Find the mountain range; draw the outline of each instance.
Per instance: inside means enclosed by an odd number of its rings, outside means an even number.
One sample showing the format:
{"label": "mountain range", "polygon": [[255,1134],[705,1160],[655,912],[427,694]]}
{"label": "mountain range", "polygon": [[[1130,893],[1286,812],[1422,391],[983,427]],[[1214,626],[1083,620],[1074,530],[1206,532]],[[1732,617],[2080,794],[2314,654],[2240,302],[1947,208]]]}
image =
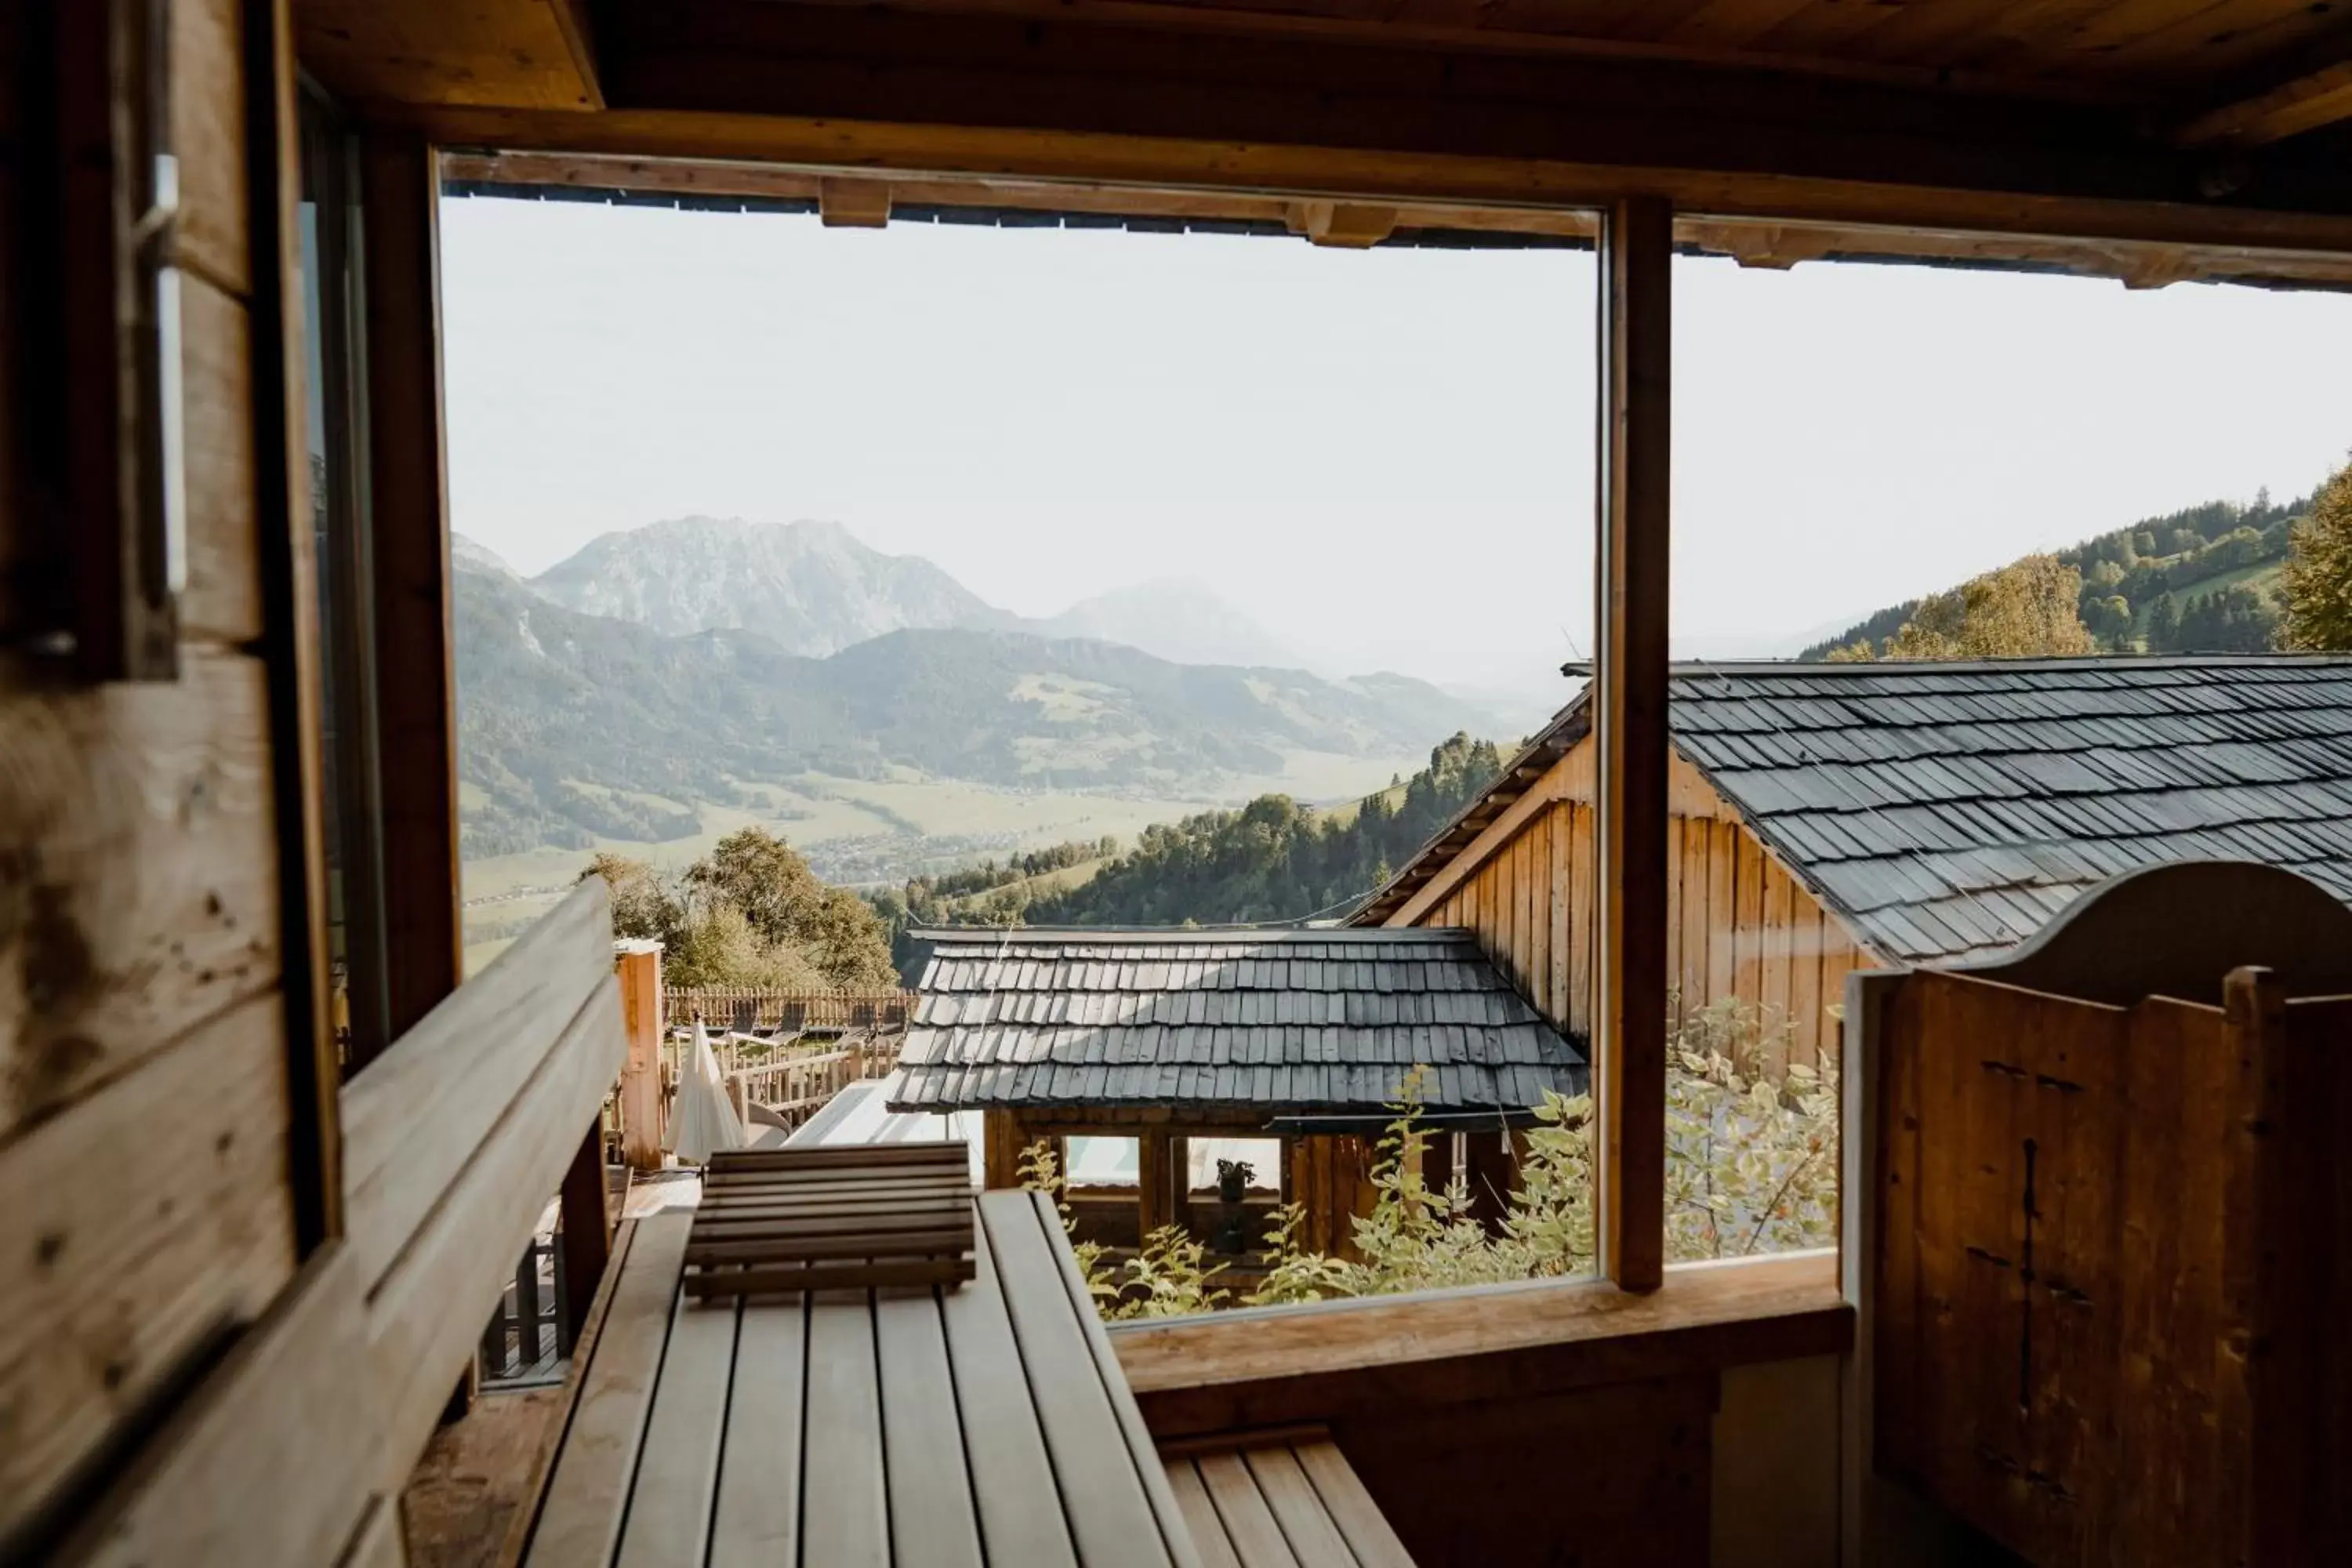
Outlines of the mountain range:
{"label": "mountain range", "polygon": [[1336,680],[1271,664],[1178,661],[1130,644],[1143,637],[1203,653],[1279,646],[1194,584],[1105,596],[1048,621],[1024,621],[992,608],[929,561],[872,552],[835,524],[752,525],[691,519],[600,539],[553,570],[527,581],[471,540],[454,548],[461,773],[468,786],[467,854],[585,845],[594,837],[660,841],[698,831],[697,801],[756,807],[773,787],[803,772],[866,778],[902,766],[933,776],[1020,789],[1202,789],[1238,775],[1276,773],[1297,751],[1381,758],[1422,751],[1458,730],[1494,732],[1490,716],[1429,684],[1391,673]]}
{"label": "mountain range", "polygon": [[671,636],[728,628],[757,631],[790,652],[822,657],[892,631],[912,629],[1018,631],[1051,639],[1083,638],[1122,643],[1175,662],[1280,667],[1303,663],[1293,650],[1196,579],[1174,578],[1128,586],[1086,599],[1051,618],[1026,618],[992,605],[928,559],[877,552],[836,521],[809,521],[779,523],[692,516],[603,535],[547,571],[526,580],[483,546],[459,535],[454,548],[463,564],[510,575],[544,598],[572,610],[635,622]]}

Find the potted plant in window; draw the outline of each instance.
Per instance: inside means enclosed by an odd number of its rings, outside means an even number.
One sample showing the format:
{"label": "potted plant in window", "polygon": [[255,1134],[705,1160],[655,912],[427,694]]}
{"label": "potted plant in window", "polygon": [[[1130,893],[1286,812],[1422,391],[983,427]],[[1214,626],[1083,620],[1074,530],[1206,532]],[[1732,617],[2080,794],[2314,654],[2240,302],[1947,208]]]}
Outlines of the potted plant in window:
{"label": "potted plant in window", "polygon": [[1251,1162],[1219,1159],[1217,1164],[1219,1196],[1225,1203],[1244,1202],[1249,1183],[1255,1172]]}

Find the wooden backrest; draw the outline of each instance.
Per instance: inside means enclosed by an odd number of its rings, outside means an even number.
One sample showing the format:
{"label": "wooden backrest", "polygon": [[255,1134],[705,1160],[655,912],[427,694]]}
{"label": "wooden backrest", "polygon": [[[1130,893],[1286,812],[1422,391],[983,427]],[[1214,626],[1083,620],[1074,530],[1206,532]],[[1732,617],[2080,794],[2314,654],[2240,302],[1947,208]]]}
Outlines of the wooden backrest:
{"label": "wooden backrest", "polygon": [[2123,1005],[2157,994],[2198,1000],[2217,1000],[2223,975],[2243,965],[2271,969],[2292,996],[2352,994],[2352,910],[2311,879],[2276,866],[2240,861],[2199,860],[2152,867],[2116,877],[2077,900],[2024,942],[1994,959],[1948,969],[2042,992]]}
{"label": "wooden backrest", "polygon": [[381,1527],[466,1364],[495,1296],[624,1063],[625,1048],[604,884],[590,879],[478,977],[454,993],[356,1079],[342,1095],[348,1231],[311,1258],[300,1277],[194,1387],[69,1548],[68,1562],[308,1567],[343,1561],[347,1547],[385,1551]]}
{"label": "wooden backrest", "polygon": [[[2324,1562],[2352,1555],[2352,1516],[2331,1483],[2352,1459],[2345,1416],[2348,1359],[2333,1337],[2352,1301],[2352,1268],[2337,1264],[2352,1237],[2352,1156],[2335,1153],[2352,1103],[2352,998],[2291,999],[2274,973],[2241,967],[2190,1001],[2147,994],[2143,987],[2204,972],[2205,959],[2178,937],[2154,937],[2155,954],[2116,942],[2148,931],[2150,879],[2130,879],[2105,930],[2093,894],[2064,940],[2008,971],[2055,976],[2128,1004],[2053,994],[1970,973],[1916,972],[1893,982],[1866,1013],[1869,1250],[1874,1462],[2033,1562]],[[2328,955],[2290,941],[2305,975],[2325,974]],[[2264,881],[2233,876],[2178,878],[2182,889]],[[2217,936],[2213,952],[2247,952],[2243,931]],[[2278,907],[2296,909],[2294,888],[2272,888]],[[2176,917],[2194,931],[2199,910],[2180,905]],[[2239,903],[2256,937],[2268,927]]]}

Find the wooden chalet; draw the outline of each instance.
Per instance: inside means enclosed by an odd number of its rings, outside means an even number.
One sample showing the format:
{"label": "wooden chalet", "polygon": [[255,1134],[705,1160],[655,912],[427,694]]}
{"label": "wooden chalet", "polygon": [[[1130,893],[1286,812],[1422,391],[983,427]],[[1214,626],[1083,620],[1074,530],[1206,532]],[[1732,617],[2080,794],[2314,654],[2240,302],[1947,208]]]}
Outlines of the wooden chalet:
{"label": "wooden chalet", "polygon": [[[984,1113],[987,1185],[1018,1186],[1022,1152],[1038,1141],[1064,1150],[1073,1136],[1136,1140],[1134,1189],[1072,1186],[1080,1238],[1124,1247],[1171,1222],[1213,1243],[1240,1210],[1243,1254],[1258,1251],[1275,1203],[1305,1203],[1301,1241],[1316,1250],[1345,1250],[1367,1196],[1379,1134],[1411,1091],[1425,1124],[1447,1133],[1423,1179],[1444,1183],[1458,1148],[1466,1182],[1495,1213],[1510,1188],[1508,1133],[1550,1094],[1579,1095],[1588,1086],[1584,1055],[1514,992],[1462,930],[961,929],[918,931],[929,950],[914,1021],[888,1093],[893,1110]],[[1192,1169],[1191,1142],[1274,1140],[1278,1152],[1241,1192],[1225,1198]]]}
{"label": "wooden chalet", "polygon": [[[2238,859],[2294,870],[2352,902],[2352,658],[2322,654],[1898,664],[1713,663],[1675,665],[1671,676],[1666,962],[1675,1022],[1731,998],[1763,1022],[1769,1069],[1835,1055],[1847,976],[1857,970],[1985,962],[2007,952],[2105,878],[2181,859]],[[1590,693],[1580,694],[1350,920],[1368,926],[1467,928],[1517,989],[1559,1026],[1580,1036],[1592,1022],[1594,747]]]}
{"label": "wooden chalet", "polygon": [[[475,1563],[1576,1563],[1721,1568],[1985,1561],[1988,1538],[2039,1563],[2347,1562],[2347,1276],[2346,937],[2330,868],[2346,804],[2296,768],[2311,746],[2228,734],[2249,691],[2287,714],[2305,666],[2238,665],[2223,711],[2199,665],[2017,672],[2000,693],[1928,693],[1929,672],[1786,673],[1823,691],[1717,703],[1771,677],[1669,666],[1675,254],[1779,268],[1864,258],[2295,289],[2352,284],[2352,12],[2304,1],[1566,0],[1541,5],[1140,0],[25,0],[0,7],[0,1562],[360,1568],[453,1560],[406,1505],[422,1456],[491,1453],[467,1487],[519,1523],[463,1533]],[[613,1219],[601,1106],[632,1058],[622,1007],[660,1027],[643,954],[615,964],[604,889],[590,883],[469,980],[462,957],[438,213],[447,190],[798,214],[832,227],[925,221],[1267,234],[1314,246],[1591,247],[1596,254],[1597,669],[1590,705],[1381,921],[1477,930],[1492,966],[1589,1052],[1597,1119],[1599,1277],[1105,1328],[1085,1310],[1054,1226],[1020,1194],[963,1194],[950,1158],[877,1192],[790,1149],[688,1218]],[[1669,1008],[1685,973],[1825,1016],[1841,970],[1844,983],[1844,1232],[1838,1251],[1667,1269],[1663,1219]],[[571,1353],[551,1420],[480,1441],[517,1409],[473,1390],[483,1323],[554,1201]],[[2141,870],[2075,898],[1989,977],[1911,962],[1979,951],[2170,835],[2273,863]],[[1868,836],[1948,790],[2014,831]],[[786,1283],[876,1259],[846,1295],[710,1296],[707,1270]],[[1538,899],[1538,850],[1485,851],[1540,816],[1549,865],[1574,856],[1567,912]],[[1855,811],[1807,791],[1835,775],[1924,791]],[[2006,722],[2026,737],[1988,777],[1963,750]],[[1933,757],[1843,758],[1837,738],[1930,744]],[[649,1072],[624,1084],[624,1131],[653,1126]],[[2090,824],[2027,826],[2028,799]]]}

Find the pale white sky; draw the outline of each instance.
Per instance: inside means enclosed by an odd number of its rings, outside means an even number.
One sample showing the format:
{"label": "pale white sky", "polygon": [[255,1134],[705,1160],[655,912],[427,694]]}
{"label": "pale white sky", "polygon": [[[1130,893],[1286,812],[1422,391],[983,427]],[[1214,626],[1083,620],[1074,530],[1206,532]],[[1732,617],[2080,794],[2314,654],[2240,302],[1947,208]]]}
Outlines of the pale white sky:
{"label": "pale white sky", "polygon": [[[687,514],[839,521],[877,549],[928,556],[993,604],[1033,616],[1139,579],[1194,574],[1322,665],[1528,688],[1591,638],[1592,258],[1564,252],[1334,251],[1269,238],[896,225],[883,231],[823,229],[814,218],[462,198],[441,209],[451,482],[456,527],[533,573],[603,532]],[[1677,262],[1675,623],[1685,651],[1785,653],[1808,634],[2040,549],[2206,500],[2307,490],[2352,447],[2352,298],[2185,286],[2136,294],[2108,281],[1819,263],[1775,274],[1692,259]]]}

